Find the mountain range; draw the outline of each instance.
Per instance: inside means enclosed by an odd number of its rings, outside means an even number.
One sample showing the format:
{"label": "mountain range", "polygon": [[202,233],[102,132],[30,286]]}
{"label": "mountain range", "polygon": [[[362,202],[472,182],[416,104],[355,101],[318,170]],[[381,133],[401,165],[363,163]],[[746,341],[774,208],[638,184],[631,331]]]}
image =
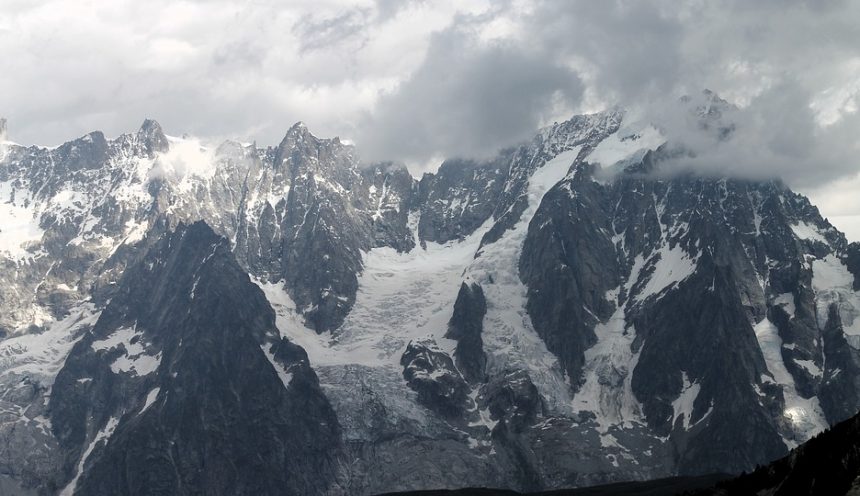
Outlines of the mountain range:
{"label": "mountain range", "polygon": [[[355,147],[338,139],[318,139],[300,122],[274,147],[230,141],[211,147],[193,138],[167,136],[157,122],[147,119],[137,132],[110,139],[97,131],[53,148],[17,145],[0,136],[0,494],[306,494],[361,495],[432,488],[493,487],[532,491],[625,481],[748,471],[779,458],[860,410],[860,244],[850,244],[808,200],[781,183],[704,175],[675,167],[694,154],[651,123],[636,122],[618,108],[557,123],[486,160],[451,159],[417,179],[398,163],[362,163]],[[701,130],[731,141],[731,105],[708,92],[682,102]]]}

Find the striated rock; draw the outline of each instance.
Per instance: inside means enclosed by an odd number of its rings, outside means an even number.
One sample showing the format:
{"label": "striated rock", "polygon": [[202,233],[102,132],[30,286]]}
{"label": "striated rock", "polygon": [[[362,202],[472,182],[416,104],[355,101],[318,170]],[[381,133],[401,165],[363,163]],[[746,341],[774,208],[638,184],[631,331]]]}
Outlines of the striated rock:
{"label": "striated rock", "polygon": [[464,281],[460,287],[445,337],[456,340],[458,344],[454,352],[457,368],[469,382],[482,383],[485,377],[486,356],[483,350],[483,342],[481,336],[483,325],[483,320],[486,313],[486,300],[481,286],[476,284],[467,285]]}

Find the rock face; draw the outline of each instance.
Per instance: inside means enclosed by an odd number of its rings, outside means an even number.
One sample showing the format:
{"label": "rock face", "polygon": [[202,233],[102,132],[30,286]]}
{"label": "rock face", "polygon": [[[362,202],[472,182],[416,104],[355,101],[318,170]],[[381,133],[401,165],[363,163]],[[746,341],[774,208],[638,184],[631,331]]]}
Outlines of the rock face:
{"label": "rock face", "polygon": [[474,161],[450,160],[443,163],[436,174],[425,174],[419,185],[419,201],[421,205],[421,213],[417,231],[421,240],[441,243],[464,238],[480,227],[495,211],[497,199],[503,192],[510,156],[503,155],[496,160],[479,163]]}
{"label": "rock face", "polygon": [[341,429],[303,350],[279,335],[274,323],[275,316],[261,292],[235,262],[228,243],[203,223],[195,223],[159,240],[138,263],[126,270],[112,299],[91,331],[75,344],[55,382],[49,408],[53,431],[66,456],[61,479],[74,494],[326,494],[336,488]]}
{"label": "rock face", "polygon": [[470,407],[469,386],[457,370],[451,358],[447,354],[435,347],[435,343],[410,343],[401,358],[401,364],[404,368],[404,378],[411,389],[415,390],[418,394],[418,401],[430,409],[447,418],[457,419],[463,417]]}
{"label": "rock face", "polygon": [[[476,486],[536,490],[686,474],[741,471],[772,460],[860,409],[860,245],[848,243],[807,200],[776,181],[756,182],[660,172],[665,162],[683,163],[687,153],[653,127],[625,121],[624,112],[613,110],[549,126],[528,141],[485,161],[450,160],[418,181],[396,164],[362,164],[353,146],[313,136],[302,123],[291,127],[278,147],[228,142],[215,147],[165,135],[158,123],[147,120],[138,132],[109,140],[97,131],[53,149],[4,144],[0,164],[0,484],[23,494],[141,494],[372,494],[398,490]],[[704,131],[732,140],[731,106],[708,93],[704,102],[686,101]]]}
{"label": "rock face", "polygon": [[849,244],[845,260],[848,269],[854,277],[853,288],[855,291],[860,290],[860,244],[856,243]]}
{"label": "rock face", "polygon": [[[827,408],[832,393],[820,389],[830,356],[821,346],[821,332],[815,322],[813,293],[809,289],[814,272],[806,257],[844,253],[845,240],[820,218],[808,202],[775,183],[755,184],[735,181],[682,178],[666,181],[636,177],[632,168],[610,184],[596,183],[586,167],[547,195],[530,227],[520,271],[529,288],[529,310],[538,332],[560,358],[570,377],[580,377],[582,399],[592,386],[600,393],[602,414],[644,419],[655,432],[687,438],[679,461],[681,472],[740,471],[760,460],[773,458],[785,450],[781,438],[802,440],[805,422],[822,420],[800,416],[787,425],[767,412],[771,408],[783,411],[808,398],[817,397],[827,419],[844,418],[845,410]],[[635,363],[634,369],[604,368],[616,349],[603,356],[587,354],[624,344]],[[624,410],[623,385],[626,380],[641,409]],[[793,227],[811,232],[812,239],[796,237]],[[645,157],[643,166],[659,160],[660,151]],[[676,401],[688,402],[682,418]],[[769,349],[768,339],[780,340],[775,350]],[[559,301],[579,301],[582,305],[562,306]],[[741,417],[749,430],[737,428]],[[605,388],[607,379],[618,387]]]}
{"label": "rock face", "polygon": [[483,326],[483,321],[487,311],[485,298],[482,288],[476,284],[467,284],[463,282],[460,287],[453,309],[453,314],[448,325],[448,331],[444,337],[458,341],[454,354],[458,368],[468,380],[474,383],[483,382],[486,365],[486,356],[483,349],[483,341],[481,337]]}

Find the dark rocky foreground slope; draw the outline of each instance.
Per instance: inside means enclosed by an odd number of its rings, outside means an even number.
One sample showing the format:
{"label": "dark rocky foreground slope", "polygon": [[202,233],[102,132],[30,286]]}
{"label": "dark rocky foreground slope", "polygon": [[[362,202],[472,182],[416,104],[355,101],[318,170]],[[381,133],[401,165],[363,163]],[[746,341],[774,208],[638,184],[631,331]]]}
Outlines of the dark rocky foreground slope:
{"label": "dark rocky foreground slope", "polygon": [[470,488],[455,490],[437,490],[391,493],[382,496],[521,496],[525,494],[532,496],[681,496],[690,494],[703,489],[708,490],[729,477],[725,475],[703,475],[705,476],[677,477],[640,482],[625,482],[574,489],[567,489],[526,493],[521,493],[507,490],[483,488]]}
{"label": "dark rocky foreground slope", "polygon": [[111,300],[90,332],[75,344],[54,384],[49,407],[53,430],[65,455],[61,479],[74,494],[226,494],[325,494],[335,484],[341,447],[340,427],[303,350],[279,335],[274,323],[275,316],[260,290],[235,261],[227,242],[200,221],[189,226],[180,225],[176,231],[156,242],[143,258],[124,273]]}
{"label": "dark rocky foreground slope", "polygon": [[775,496],[785,496],[799,494],[814,496],[831,496],[854,495],[860,493],[860,414],[835,426],[792,451],[788,456],[735,479],[717,484],[716,489],[696,492],[697,496],[719,495],[724,496],[764,494]]}
{"label": "dark rocky foreground slope", "polygon": [[[662,173],[664,163],[683,164],[686,152],[650,125],[625,122],[623,112],[609,111],[549,126],[531,140],[484,161],[451,160],[419,180],[395,164],[361,164],[355,149],[336,139],[318,139],[299,123],[273,148],[227,141],[216,147],[166,135],[150,120],[138,132],[110,140],[96,132],[53,149],[0,143],[0,487],[19,494],[105,494],[375,494],[388,491],[479,486],[535,491],[704,473],[748,471],[777,458],[860,409],[860,253],[804,198],[780,183]],[[709,93],[689,109],[722,139],[731,140],[730,106]]]}

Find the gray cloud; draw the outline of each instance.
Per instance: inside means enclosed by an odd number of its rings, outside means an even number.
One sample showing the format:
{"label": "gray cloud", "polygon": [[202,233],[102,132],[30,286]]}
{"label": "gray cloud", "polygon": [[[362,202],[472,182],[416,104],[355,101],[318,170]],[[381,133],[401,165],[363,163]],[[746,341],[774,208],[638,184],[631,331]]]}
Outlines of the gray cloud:
{"label": "gray cloud", "polygon": [[349,134],[357,117],[373,106],[379,91],[400,81],[420,64],[430,33],[448,26],[458,9],[452,4],[427,6],[418,1],[378,10],[367,0],[320,0],[316,2],[260,0],[237,2],[230,0],[185,1],[154,0],[145,4],[131,0],[118,0],[93,8],[86,0],[42,0],[33,2],[9,1],[0,10],[0,113],[10,118],[10,137],[24,143],[54,144],[97,128],[112,136],[135,129],[146,115],[158,119],[169,133],[190,133],[213,139],[230,136],[258,139],[262,143],[277,143],[292,123],[303,119],[320,135]]}
{"label": "gray cloud", "polygon": [[404,9],[417,4],[422,5],[426,5],[428,0],[376,0],[375,3],[377,14],[380,20],[388,20],[395,16]]}
{"label": "gray cloud", "polygon": [[[542,33],[541,42],[556,49],[556,56],[579,58],[587,83],[600,101],[615,103],[633,109],[642,119],[654,121],[667,129],[670,138],[694,150],[697,157],[672,166],[697,169],[701,172],[755,178],[781,177],[795,187],[810,188],[857,174],[860,119],[856,111],[860,92],[860,61],[855,44],[860,37],[860,5],[855,2],[767,1],[678,2],[657,0],[648,2],[543,2],[531,17],[529,32]],[[708,87],[740,105],[727,116],[737,128],[730,140],[716,140],[713,135],[702,134],[675,102],[681,94],[696,94]]]}
{"label": "gray cloud", "polygon": [[369,12],[364,9],[353,9],[321,19],[316,19],[313,14],[305,14],[293,27],[293,31],[298,37],[301,52],[305,52],[340,44],[350,38],[362,35],[368,22]]}
{"label": "gray cloud", "polygon": [[578,105],[584,88],[577,74],[549,58],[506,41],[480,45],[467,30],[457,27],[434,35],[427,56],[420,68],[394,92],[381,98],[373,112],[357,135],[364,156],[374,160],[393,156],[401,160],[420,161],[433,156],[480,156],[496,152],[502,146],[515,143],[533,134],[553,104]]}
{"label": "gray cloud", "polygon": [[658,2],[626,2],[612,1],[594,2],[575,0],[571,1],[541,1],[527,20],[529,33],[534,33],[546,51],[559,58],[575,59],[580,62],[580,69],[590,75],[591,83],[603,99],[625,104],[674,91],[677,84],[683,82],[685,70],[682,51],[686,41],[683,23]]}
{"label": "gray cloud", "polygon": [[860,116],[852,114],[829,126],[818,126],[814,111],[801,102],[809,101],[810,96],[804,88],[788,80],[763,92],[742,108],[718,104],[721,115],[707,120],[707,125],[702,125],[702,118],[693,111],[709,104],[709,97],[699,94],[687,103],[662,103],[646,109],[642,115],[661,128],[670,139],[670,145],[690,152],[692,156],[685,154],[663,166],[664,172],[693,171],[705,174],[760,179],[780,178],[792,184],[808,187],[816,187],[838,178],[858,173],[858,141],[855,134],[860,127]]}

